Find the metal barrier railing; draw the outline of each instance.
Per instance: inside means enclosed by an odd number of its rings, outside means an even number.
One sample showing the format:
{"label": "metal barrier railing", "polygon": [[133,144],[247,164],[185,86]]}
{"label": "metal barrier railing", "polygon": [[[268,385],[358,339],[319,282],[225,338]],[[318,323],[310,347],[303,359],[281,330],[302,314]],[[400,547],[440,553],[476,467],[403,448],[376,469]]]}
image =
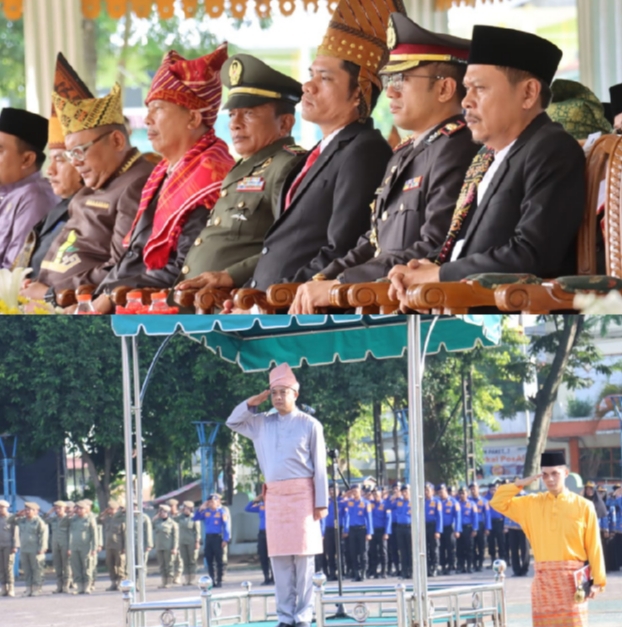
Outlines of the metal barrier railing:
{"label": "metal barrier railing", "polygon": [[[505,568],[497,570],[496,583],[455,586],[451,587],[431,586],[427,593],[429,622],[424,626],[416,615],[417,605],[412,586],[401,583],[397,585],[362,586],[340,596],[335,588],[325,587],[326,577],[321,573],[316,574],[313,580],[315,591],[314,608],[317,627],[352,627],[352,618],[363,627],[433,627],[437,622],[452,627],[468,624],[483,627],[489,622],[494,627],[507,627],[506,606],[503,581]],[[254,591],[250,582],[243,582],[241,591],[212,594],[212,579],[206,575],[199,580],[200,596],[166,601],[136,602],[134,598],[134,584],[128,580],[121,583],[124,605],[125,627],[147,627],[147,616],[159,613],[159,626],[164,627],[218,627],[222,625],[256,622],[276,618],[276,611],[269,611],[269,602],[275,598],[272,591]],[[328,616],[331,604],[340,609],[335,617]],[[350,613],[344,613],[346,606],[352,609]]]}

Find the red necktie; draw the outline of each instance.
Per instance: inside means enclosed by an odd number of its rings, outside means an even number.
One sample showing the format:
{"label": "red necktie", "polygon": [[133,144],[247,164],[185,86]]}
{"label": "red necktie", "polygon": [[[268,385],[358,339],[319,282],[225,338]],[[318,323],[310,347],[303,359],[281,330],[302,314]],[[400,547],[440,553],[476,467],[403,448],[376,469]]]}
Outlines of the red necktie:
{"label": "red necktie", "polygon": [[318,144],[314,150],[309,155],[303,168],[292,183],[286,195],[285,206],[284,210],[288,209],[295,193],[307,173],[319,157],[321,144]]}

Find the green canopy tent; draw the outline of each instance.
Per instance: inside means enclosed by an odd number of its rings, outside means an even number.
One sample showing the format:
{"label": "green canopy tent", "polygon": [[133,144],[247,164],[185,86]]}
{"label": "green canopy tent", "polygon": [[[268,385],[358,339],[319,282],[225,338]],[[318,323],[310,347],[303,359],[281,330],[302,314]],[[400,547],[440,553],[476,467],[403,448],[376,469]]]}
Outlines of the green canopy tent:
{"label": "green canopy tent", "polygon": [[[409,384],[409,443],[411,500],[418,505],[412,508],[413,586],[419,624],[428,625],[428,612],[425,534],[419,533],[424,527],[424,472],[422,400],[421,387],[424,356],[441,350],[454,351],[468,350],[477,345],[490,346],[499,342],[501,329],[500,315],[430,316],[339,315],[278,316],[242,315],[238,316],[112,316],[112,329],[122,340],[127,516],[127,529],[134,529],[132,466],[133,447],[132,436],[132,418],[133,414],[136,457],[137,493],[142,494],[142,467],[141,385],[138,366],[139,358],[136,338],[140,333],[169,337],[177,333],[201,343],[228,361],[236,363],[246,372],[268,370],[272,365],[286,362],[294,368],[305,362],[312,366],[343,362],[363,361],[370,355],[378,359],[396,358],[408,354]],[[138,552],[135,551],[133,534],[128,534],[127,550],[128,572],[134,582],[138,571],[142,601],[145,593],[142,525],[137,525]],[[142,499],[137,499],[138,514],[142,516]],[[134,560],[137,552],[140,564]]]}

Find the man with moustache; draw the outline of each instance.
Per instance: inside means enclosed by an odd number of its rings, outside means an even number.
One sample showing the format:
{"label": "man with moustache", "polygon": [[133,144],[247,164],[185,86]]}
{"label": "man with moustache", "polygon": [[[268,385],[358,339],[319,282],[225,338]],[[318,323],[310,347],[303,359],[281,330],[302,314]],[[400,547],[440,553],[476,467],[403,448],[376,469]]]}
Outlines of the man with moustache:
{"label": "man with moustache", "polygon": [[264,236],[278,215],[278,198],[285,179],[304,157],[306,151],[295,144],[291,134],[295,121],[295,107],[302,95],[302,87],[299,82],[273,69],[255,57],[245,54],[239,54],[230,58],[220,71],[223,84],[229,88],[229,97],[223,108],[229,109],[229,125],[233,146],[241,158],[226,176],[217,202],[207,224],[191,247],[178,279],[177,290],[241,287],[252,275],[261,254]]}
{"label": "man with moustache", "polygon": [[378,131],[374,129],[370,118],[382,85],[378,72],[387,60],[386,29],[390,13],[397,11],[405,13],[402,0],[341,0],[335,10],[326,34],[310,69],[310,79],[303,85],[302,114],[304,119],[319,126],[323,139],[308,155],[304,163],[290,174],[283,189],[279,204],[279,216],[266,235],[263,249],[252,279],[247,285],[258,290],[266,290],[272,284],[288,282],[306,282],[336,259],[343,257],[366,231],[369,224],[369,207],[391,154],[390,148]]}
{"label": "man with moustache", "polygon": [[85,187],[74,196],[69,206],[69,219],[50,247],[42,262],[38,280],[29,288],[39,290],[46,286],[45,301],[56,306],[56,290],[75,289],[82,285],[91,284],[98,285],[106,276],[111,266],[119,260],[124,252],[123,240],[130,228],[137,211],[142,189],[153,168],[136,149],[130,146],[123,117],[120,86],[116,83],[110,94],[102,98],[75,98],[72,92],[67,96],[54,91],[53,102],[62,127],[67,149],[65,155],[84,180]]}
{"label": "man with moustache", "polygon": [[394,265],[427,256],[443,243],[466,171],[478,149],[473,142],[462,113],[461,102],[465,92],[462,83],[465,73],[470,41],[433,33],[422,28],[400,13],[393,13],[390,18],[387,35],[390,52],[389,61],[380,71],[396,127],[411,131],[412,135],[397,147],[387,166],[381,186],[377,189],[372,211],[371,227],[345,256],[333,261],[310,281],[299,287],[289,313],[314,313],[315,308],[329,306],[330,289],[337,284],[373,281],[385,277]]}
{"label": "man with moustache", "polygon": [[[54,193],[61,200],[33,230],[29,233],[21,250],[13,263],[13,267],[32,268],[32,272],[24,283],[21,292],[22,296],[38,300],[43,300],[48,287],[41,283],[34,284],[39,274],[41,264],[51,245],[69,218],[69,203],[78,191],[82,190],[83,184],[81,176],[65,156],[66,149],[62,127],[53,105],[49,122],[48,143],[49,165],[46,173]],[[91,93],[60,52],[57,57],[54,86],[56,92],[76,99],[92,97]]]}
{"label": "man with moustache", "polygon": [[450,228],[442,246],[430,256],[393,267],[389,275],[393,285],[388,295],[399,298],[406,307],[406,290],[411,285],[442,281],[458,281],[477,273],[532,273],[543,278],[575,273],[576,265],[576,236],[583,216],[585,201],[585,157],[579,144],[558,124],[552,122],[545,112],[551,98],[550,85],[563,52],[549,41],[530,33],[489,26],[474,26],[469,61],[464,83],[468,93],[462,103],[466,111],[466,120],[475,140],[485,145],[475,158],[466,175]]}
{"label": "man with moustache", "polygon": [[170,288],[182,269],[187,252],[206,223],[219,197],[222,181],[234,163],[225,142],[215,135],[214,127],[220,105],[222,88],[219,71],[227,58],[227,44],[222,44],[214,52],[194,60],[186,60],[175,51],[168,52],[154,78],[146,100],[148,113],[145,119],[149,137],[156,151],[164,157],[154,170],[143,189],[138,210],[132,226],[122,242],[126,250],[96,290],[95,309],[101,313],[113,313],[112,292],[117,286]]}

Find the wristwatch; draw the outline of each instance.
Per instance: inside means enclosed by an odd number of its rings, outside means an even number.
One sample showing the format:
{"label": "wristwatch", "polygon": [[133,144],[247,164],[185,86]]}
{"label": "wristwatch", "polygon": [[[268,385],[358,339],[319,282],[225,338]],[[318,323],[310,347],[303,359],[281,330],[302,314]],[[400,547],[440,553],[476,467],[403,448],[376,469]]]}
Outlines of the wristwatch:
{"label": "wristwatch", "polygon": [[44,301],[49,304],[50,304],[55,307],[59,306],[56,300],[56,295],[55,288],[53,287],[49,287],[44,296]]}

